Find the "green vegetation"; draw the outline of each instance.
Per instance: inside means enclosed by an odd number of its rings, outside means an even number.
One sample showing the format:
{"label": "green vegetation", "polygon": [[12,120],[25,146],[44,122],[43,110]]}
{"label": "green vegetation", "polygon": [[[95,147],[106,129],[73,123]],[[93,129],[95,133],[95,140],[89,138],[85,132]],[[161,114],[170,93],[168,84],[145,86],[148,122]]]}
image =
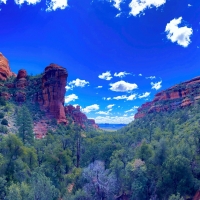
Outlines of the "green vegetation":
{"label": "green vegetation", "polygon": [[4,118],[1,122],[1,124],[7,126],[8,125],[8,121],[5,119]]}
{"label": "green vegetation", "polygon": [[[0,117],[1,121],[0,132],[0,200],[6,199],[10,200],[14,199],[18,200],[56,200],[60,199],[67,200],[114,200],[116,197],[126,193],[130,200],[162,199],[179,200],[188,199],[193,197],[200,187],[200,101],[193,106],[182,109],[177,109],[173,111],[149,114],[143,118],[134,121],[127,126],[116,132],[111,132],[99,130],[95,130],[88,127],[84,130],[73,122],[72,116],[67,116],[70,123],[66,126],[57,124],[56,119],[48,122],[49,128],[51,128],[44,139],[34,139],[33,128],[33,122],[41,119],[44,115],[38,104],[33,104],[30,100],[33,94],[41,95],[40,80],[40,75],[37,77],[27,77],[31,83],[26,90],[27,98],[23,105],[16,105],[11,101],[6,101],[0,97]],[[16,131],[11,131],[10,126],[14,126],[12,121],[12,117],[16,117]]]}

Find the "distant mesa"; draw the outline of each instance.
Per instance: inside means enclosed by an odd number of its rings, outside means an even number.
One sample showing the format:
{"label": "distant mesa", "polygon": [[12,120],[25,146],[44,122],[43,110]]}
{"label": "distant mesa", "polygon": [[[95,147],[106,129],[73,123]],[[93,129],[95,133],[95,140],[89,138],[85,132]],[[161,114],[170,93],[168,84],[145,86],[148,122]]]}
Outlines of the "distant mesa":
{"label": "distant mesa", "polygon": [[178,108],[183,108],[194,104],[198,101],[200,100],[200,76],[197,77],[192,79],[176,85],[166,90],[160,92],[156,94],[154,99],[150,102],[148,102],[142,105],[138,110],[134,118],[137,119],[142,118],[148,114],[148,113],[159,112],[163,112],[171,110],[174,110]]}

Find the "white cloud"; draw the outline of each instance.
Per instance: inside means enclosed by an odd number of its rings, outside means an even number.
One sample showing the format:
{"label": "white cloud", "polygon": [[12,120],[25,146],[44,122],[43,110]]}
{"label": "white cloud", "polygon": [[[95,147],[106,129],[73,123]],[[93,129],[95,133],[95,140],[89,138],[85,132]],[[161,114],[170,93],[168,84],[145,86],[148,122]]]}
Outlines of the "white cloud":
{"label": "white cloud", "polygon": [[112,109],[113,106],[115,106],[115,104],[111,104],[107,106],[108,109]]}
{"label": "white cloud", "polygon": [[136,96],[136,94],[133,94],[129,96],[128,95],[127,100],[130,101],[136,99],[137,94]]}
{"label": "white cloud", "polygon": [[188,7],[191,7],[193,5],[189,4],[188,3]]}
{"label": "white cloud", "polygon": [[127,76],[125,75],[130,75],[132,73],[128,73],[124,71],[124,72],[115,73],[114,76],[116,77],[120,77],[121,78]]}
{"label": "white cloud", "polygon": [[151,82],[152,88],[153,89],[157,90],[161,88],[162,87],[161,83],[162,85],[162,81],[155,83]]}
{"label": "white cloud", "polygon": [[70,94],[72,95],[65,96],[65,103],[70,103],[68,102],[74,101],[79,98],[78,97],[78,96],[74,94]]}
{"label": "white cloud", "polygon": [[137,76],[142,76],[142,74],[140,74]]}
{"label": "white cloud", "polygon": [[[28,5],[32,4],[36,4],[40,2],[42,0],[15,0],[15,2],[17,5],[21,5],[26,2],[27,2]],[[4,2],[6,5],[6,0],[1,1]]]}
{"label": "white cloud", "polygon": [[103,123],[118,124],[127,124],[134,120],[134,116],[133,115],[131,116],[113,116],[115,117],[109,116],[98,116],[95,118],[95,122],[98,123]]}
{"label": "white cloud", "polygon": [[139,106],[135,106],[129,110],[125,111],[125,113],[131,112],[135,112],[138,107]]}
{"label": "white cloud", "polygon": [[104,86],[98,86],[95,88],[102,88]]}
{"label": "white cloud", "polygon": [[114,3],[113,6],[120,11],[121,10],[120,5],[122,1],[123,0],[113,0]]}
{"label": "white cloud", "polygon": [[150,80],[156,79],[156,76],[149,76],[151,77],[146,77],[146,79],[152,79]]}
{"label": "white cloud", "polygon": [[182,21],[182,17],[177,18],[179,19],[174,19],[169,22],[166,26],[165,31],[167,33],[167,37],[172,43],[177,42],[179,46],[187,47],[191,42],[190,37],[193,33],[193,29],[186,26],[179,27]]}
{"label": "white cloud", "polygon": [[112,99],[111,97],[105,98],[107,97],[103,97],[103,100],[108,100],[108,101]]}
{"label": "white cloud", "polygon": [[137,94],[133,94],[129,96],[125,95],[123,95],[115,97],[113,97],[113,99],[118,100],[130,100],[128,101],[136,99]]}
{"label": "white cloud", "polygon": [[110,86],[111,86],[110,90],[118,92],[126,92],[134,90],[132,89],[136,89],[138,88],[137,84],[133,83],[129,83],[124,81],[117,81],[119,82],[111,83]]}
{"label": "white cloud", "polygon": [[149,96],[150,94],[150,92],[147,92],[143,93],[143,94],[138,96],[138,98],[141,98],[139,99],[144,98],[145,98]]}
{"label": "white cloud", "polygon": [[46,11],[54,11],[59,8],[60,9],[65,9],[68,5],[68,0],[50,0],[52,1],[46,3],[47,5],[47,7]]}
{"label": "white cloud", "polygon": [[[6,3],[7,0],[0,0],[0,4],[1,3],[7,4]],[[0,10],[1,12],[1,8]]]}
{"label": "white cloud", "polygon": [[90,113],[90,112],[99,110],[99,105],[95,104],[88,106],[82,109],[82,111],[86,113]]}
{"label": "white cloud", "polygon": [[105,115],[109,115],[112,110],[112,109],[107,110],[109,111],[102,111],[96,112],[96,114]]}
{"label": "white cloud", "polygon": [[68,84],[65,88],[67,89],[65,90],[73,90],[74,87],[84,87],[90,84],[88,83],[90,82],[83,80],[82,80],[78,78],[77,79],[70,82]]}
{"label": "white cloud", "polygon": [[97,77],[101,78],[99,79],[109,80],[113,79],[112,78],[111,74],[108,70],[107,72],[103,73]]}
{"label": "white cloud", "polygon": [[166,3],[166,0],[132,0],[130,4],[129,3],[129,8],[130,6],[131,10],[129,14],[135,16],[136,16],[141,13],[143,13],[145,9],[155,7],[157,8]]}

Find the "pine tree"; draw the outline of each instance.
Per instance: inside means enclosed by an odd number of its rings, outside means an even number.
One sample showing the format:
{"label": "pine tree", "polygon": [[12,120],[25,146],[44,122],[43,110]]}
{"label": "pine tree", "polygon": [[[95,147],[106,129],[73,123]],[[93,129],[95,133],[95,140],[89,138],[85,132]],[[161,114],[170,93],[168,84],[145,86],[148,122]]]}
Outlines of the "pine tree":
{"label": "pine tree", "polygon": [[26,106],[22,106],[18,113],[17,120],[17,124],[19,127],[18,131],[19,129],[18,135],[22,140],[24,144],[32,144],[34,139],[33,128],[33,121],[30,113],[27,107]]}

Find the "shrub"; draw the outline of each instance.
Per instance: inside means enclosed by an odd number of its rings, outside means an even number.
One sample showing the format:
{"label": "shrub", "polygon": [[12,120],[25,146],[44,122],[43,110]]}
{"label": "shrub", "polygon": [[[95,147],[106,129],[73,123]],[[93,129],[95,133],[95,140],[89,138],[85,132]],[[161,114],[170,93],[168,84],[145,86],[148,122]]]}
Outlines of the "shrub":
{"label": "shrub", "polygon": [[8,133],[8,131],[7,127],[6,127],[2,125],[0,125],[0,132],[6,134]]}
{"label": "shrub", "polygon": [[0,98],[0,105],[5,106],[6,105],[6,101],[1,97]]}
{"label": "shrub", "polygon": [[7,126],[8,125],[8,121],[5,119],[3,119],[1,123],[2,125],[6,125]]}
{"label": "shrub", "polygon": [[4,118],[4,113],[0,113],[0,119]]}

